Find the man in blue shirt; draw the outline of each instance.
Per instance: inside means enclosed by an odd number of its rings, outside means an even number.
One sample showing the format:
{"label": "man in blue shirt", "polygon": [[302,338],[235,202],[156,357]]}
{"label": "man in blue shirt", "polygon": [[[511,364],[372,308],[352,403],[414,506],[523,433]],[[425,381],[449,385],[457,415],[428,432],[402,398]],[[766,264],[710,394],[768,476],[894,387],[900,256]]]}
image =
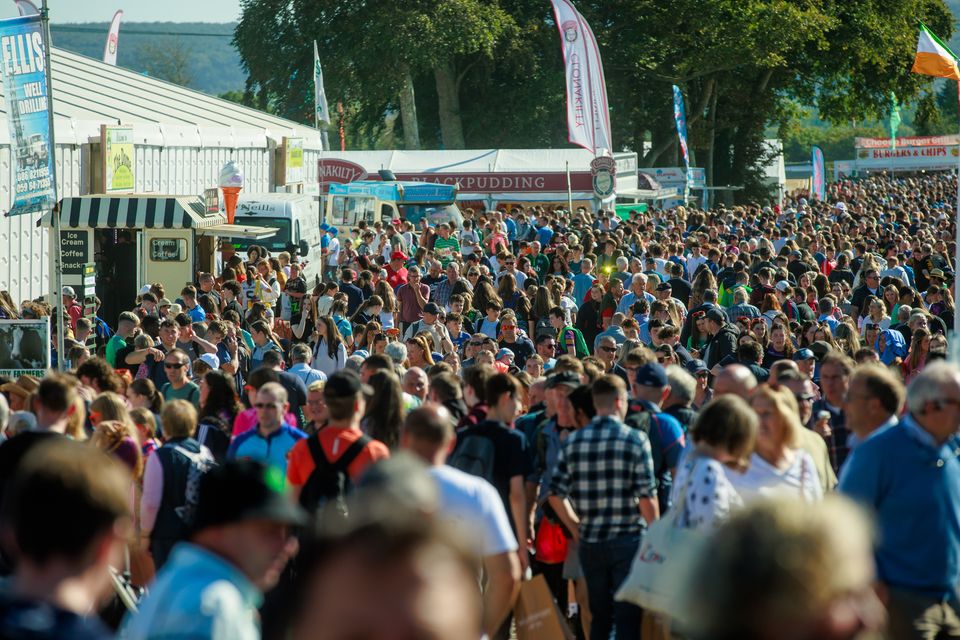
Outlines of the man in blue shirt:
{"label": "man in blue shirt", "polygon": [[283,421],[283,417],[289,409],[287,391],[281,384],[269,382],[263,385],[257,393],[255,407],[257,411],[258,426],[238,435],[231,444],[227,453],[227,459],[251,459],[279,469],[285,479],[288,455],[296,442],[306,437],[305,433]]}
{"label": "man in blue shirt", "polygon": [[914,378],[907,390],[907,413],[897,426],[877,431],[858,445],[848,458],[840,480],[840,490],[874,511],[879,534],[876,556],[879,577],[889,589],[889,638],[912,638],[960,637],[960,606],[957,589],[960,578],[960,440],[957,433],[960,422],[960,370],[944,362],[936,362],[929,365]]}
{"label": "man in blue shirt", "polygon": [[187,285],[181,291],[181,298],[184,304],[183,308],[193,322],[203,322],[206,318],[206,312],[197,302],[197,289],[192,285]]}

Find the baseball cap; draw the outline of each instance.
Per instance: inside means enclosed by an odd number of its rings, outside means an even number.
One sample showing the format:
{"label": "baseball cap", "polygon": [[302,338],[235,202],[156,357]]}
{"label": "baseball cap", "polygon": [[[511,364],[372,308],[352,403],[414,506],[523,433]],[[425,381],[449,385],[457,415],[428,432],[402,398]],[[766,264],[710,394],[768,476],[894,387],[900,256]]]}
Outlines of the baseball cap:
{"label": "baseball cap", "polygon": [[328,232],[330,231],[332,227],[327,223],[325,223],[325,222],[321,224],[319,228],[323,231]]}
{"label": "baseball cap", "polygon": [[700,359],[693,359],[688,361],[685,366],[688,372],[692,375],[696,375],[700,373],[709,371],[704,361]]}
{"label": "baseball cap", "polygon": [[64,286],[62,289],[62,295],[72,298],[76,298],[76,294],[74,289],[70,286]]}
{"label": "baseball cap", "polygon": [[142,296],[144,294],[150,292],[151,288],[151,285],[147,284],[142,286],[138,293],[138,294]]}
{"label": "baseball cap", "polygon": [[440,307],[436,303],[428,302],[423,308],[423,313],[428,313],[434,315],[438,315],[441,311]]}
{"label": "baseball cap", "polygon": [[167,306],[171,306],[172,302],[167,298],[162,298],[158,301],[157,306],[160,307]]}
{"label": "baseball cap", "polygon": [[208,527],[238,523],[250,520],[268,520],[293,525],[305,525],[309,516],[285,494],[285,480],[283,472],[275,467],[268,467],[259,462],[248,460],[229,461],[213,468],[204,475],[200,482],[194,531],[199,531]]}
{"label": "baseball cap", "polygon": [[547,389],[551,389],[563,385],[573,388],[579,387],[581,383],[579,376],[575,373],[570,371],[559,371],[547,377],[545,387]]}
{"label": "baseball cap", "polygon": [[401,251],[396,251],[391,254],[391,261],[398,260],[405,261],[409,258]]}
{"label": "baseball cap", "polygon": [[324,387],[324,396],[327,398],[343,398],[355,396],[361,392],[368,395],[372,395],[373,391],[371,387],[363,383],[357,373],[346,369],[342,369],[329,376]]}
{"label": "baseball cap", "polygon": [[636,374],[636,383],[641,386],[657,388],[661,388],[669,384],[664,367],[660,364],[655,362],[646,364],[638,368]]}
{"label": "baseball cap", "polygon": [[824,341],[815,341],[810,345],[810,349],[818,361],[822,360],[827,355],[833,350],[830,344]]}
{"label": "baseball cap", "polygon": [[777,290],[783,292],[790,288],[791,286],[789,282],[785,280],[780,280],[782,281],[777,282],[775,286]]}
{"label": "baseball cap", "polygon": [[811,349],[807,348],[803,348],[796,351],[793,355],[792,359],[795,361],[800,361],[812,359],[815,359],[816,357],[814,353]]}
{"label": "baseball cap", "polygon": [[712,320],[720,324],[726,324],[726,318],[723,312],[719,308],[715,307],[712,307],[705,311],[705,318],[708,320]]}
{"label": "baseball cap", "polygon": [[511,360],[515,359],[515,354],[510,349],[502,348],[497,351],[495,360],[499,360],[506,357]]}
{"label": "baseball cap", "polygon": [[668,282],[663,282],[656,287],[656,291],[663,291],[672,290],[672,285]]}
{"label": "baseball cap", "polygon": [[203,353],[198,359],[202,361],[209,365],[213,369],[219,369],[220,363],[218,356],[212,353]]}

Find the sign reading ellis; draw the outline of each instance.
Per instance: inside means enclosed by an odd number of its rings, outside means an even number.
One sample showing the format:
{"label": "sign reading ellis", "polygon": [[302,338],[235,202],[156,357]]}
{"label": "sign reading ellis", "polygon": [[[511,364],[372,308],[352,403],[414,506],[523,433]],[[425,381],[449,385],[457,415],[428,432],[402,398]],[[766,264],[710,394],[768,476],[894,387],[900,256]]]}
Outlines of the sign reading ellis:
{"label": "sign reading ellis", "polygon": [[48,116],[48,98],[44,43],[39,14],[0,21],[0,67],[2,71],[8,127],[14,155],[15,174],[13,203],[7,215],[29,214],[52,208],[56,201],[56,187],[53,177],[53,145]]}
{"label": "sign reading ellis", "polygon": [[101,129],[101,146],[103,162],[102,172],[104,193],[122,193],[133,192],[135,185],[133,164],[134,156],[133,127],[129,126],[112,127],[104,125]]}

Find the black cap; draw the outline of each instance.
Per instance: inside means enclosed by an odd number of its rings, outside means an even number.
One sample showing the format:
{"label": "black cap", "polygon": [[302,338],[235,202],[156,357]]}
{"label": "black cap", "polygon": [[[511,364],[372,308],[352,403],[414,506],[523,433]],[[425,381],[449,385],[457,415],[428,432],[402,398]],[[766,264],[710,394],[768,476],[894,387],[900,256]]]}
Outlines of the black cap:
{"label": "black cap", "polygon": [[251,520],[267,520],[294,525],[306,525],[308,514],[290,499],[285,492],[285,478],[282,470],[251,460],[238,460],[227,462],[208,471],[200,481],[194,531],[199,531],[207,527],[231,524]]}
{"label": "black cap", "polygon": [[672,285],[668,282],[663,282],[656,287],[656,291],[663,291],[672,290]]}
{"label": "black cap", "polygon": [[345,369],[341,369],[329,376],[323,388],[323,394],[325,398],[342,398],[353,397],[361,393],[372,395],[373,391],[368,385],[363,384],[358,374],[351,370]]}
{"label": "black cap", "polygon": [[698,373],[707,372],[709,371],[703,360],[699,359],[690,359],[685,365],[688,372],[692,375],[697,375]]}
{"label": "black cap", "polygon": [[712,307],[705,311],[705,318],[708,320],[712,320],[716,322],[721,325],[726,323],[726,318],[722,310],[716,307]]}
{"label": "black cap", "polygon": [[545,385],[545,389],[551,389],[563,385],[575,388],[581,385],[580,377],[576,373],[569,371],[560,371],[547,377]]}
{"label": "black cap", "polygon": [[437,304],[432,302],[428,302],[423,308],[423,313],[428,313],[433,315],[437,315],[441,312],[441,308]]}

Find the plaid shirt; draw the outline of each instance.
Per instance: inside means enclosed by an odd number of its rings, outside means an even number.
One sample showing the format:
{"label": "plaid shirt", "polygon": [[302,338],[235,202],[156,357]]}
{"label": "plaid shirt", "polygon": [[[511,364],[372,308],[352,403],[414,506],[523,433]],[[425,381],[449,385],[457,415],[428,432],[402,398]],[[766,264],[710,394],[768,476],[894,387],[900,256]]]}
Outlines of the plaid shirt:
{"label": "plaid shirt", "polygon": [[643,532],[644,526],[637,503],[638,498],[656,498],[656,483],[650,444],[647,435],[629,427],[617,418],[598,416],[588,426],[573,433],[563,444],[555,472],[550,483],[549,493],[571,499],[581,520],[581,535],[584,542],[593,543]]}

